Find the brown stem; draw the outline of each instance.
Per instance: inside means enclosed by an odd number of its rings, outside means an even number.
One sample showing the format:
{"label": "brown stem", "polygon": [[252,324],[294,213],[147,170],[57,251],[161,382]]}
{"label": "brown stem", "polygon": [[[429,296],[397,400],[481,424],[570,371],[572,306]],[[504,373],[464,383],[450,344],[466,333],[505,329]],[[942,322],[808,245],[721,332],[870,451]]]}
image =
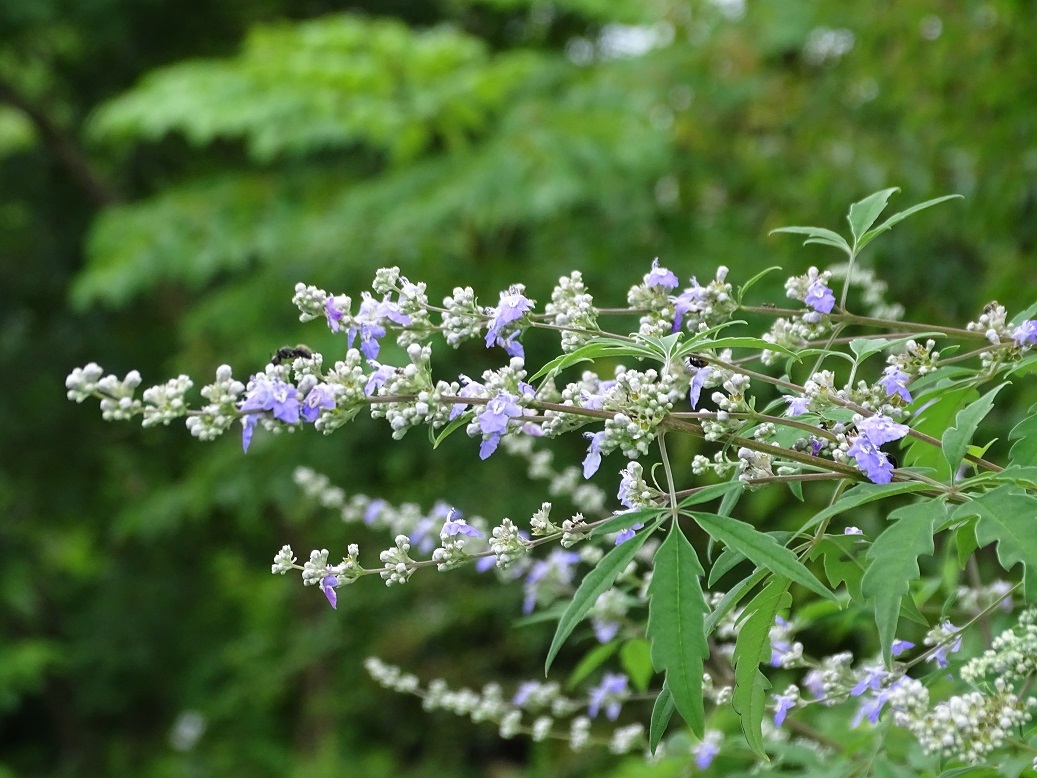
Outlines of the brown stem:
{"label": "brown stem", "polygon": [[65,132],[41,109],[33,104],[8,81],[0,79],[0,102],[6,103],[24,114],[33,124],[41,140],[52,152],[60,164],[85,191],[93,204],[99,207],[107,206],[117,201],[117,195],[108,183],[101,178],[90,161],[73,139]]}

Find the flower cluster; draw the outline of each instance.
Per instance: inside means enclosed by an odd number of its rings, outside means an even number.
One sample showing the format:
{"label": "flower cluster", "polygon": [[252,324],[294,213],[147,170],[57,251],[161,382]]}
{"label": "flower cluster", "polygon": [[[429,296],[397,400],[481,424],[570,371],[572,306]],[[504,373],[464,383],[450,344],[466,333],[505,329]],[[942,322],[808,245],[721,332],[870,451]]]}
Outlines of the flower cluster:
{"label": "flower cluster", "polygon": [[[885,629],[899,622],[873,594],[877,549],[891,538],[864,513],[849,520],[865,528],[828,526],[836,515],[882,496],[876,483],[915,501],[941,500],[964,524],[977,516],[976,542],[997,542],[1002,563],[1018,561],[1003,550],[1021,534],[984,518],[1034,506],[1033,481],[1024,466],[1006,470],[969,450],[974,469],[941,482],[914,448],[958,462],[990,405],[967,405],[970,391],[1014,368],[1037,343],[1037,322],[993,304],[962,329],[896,321],[902,311],[884,301],[885,285],[854,261],[824,270],[813,267],[787,280],[785,291],[803,310],[743,305],[722,265],[707,284],[683,282],[656,258],[627,293],[628,309],[599,309],[578,271],[561,277],[542,313],[519,282],[497,293],[494,305],[482,305],[471,287],[458,287],[434,306],[424,282],[411,282],[396,268],[381,268],[369,290],[353,297],[298,283],[293,299],[303,321],[320,321],[342,337],[341,360],[302,347],[286,348],[240,382],[225,364],[192,407],[193,380],[183,375],[143,390],[136,370],[120,379],[91,362],[66,379],[69,400],[99,399],[103,418],[165,425],[181,417],[194,437],[212,441],[240,421],[245,451],[258,430],[289,433],[309,425],[327,435],[362,414],[386,421],[395,439],[423,426],[437,442],[460,429],[479,443],[478,458],[515,456],[547,494],[528,521],[463,515],[447,494],[429,510],[347,493],[313,470],[298,469],[295,481],[313,501],[348,522],[360,522],[392,538],[369,569],[362,567],[357,543],[336,563],[326,548],[298,557],[287,544],[273,556],[272,574],[296,571],[336,609],[341,588],[375,574],[388,586],[407,583],[421,570],[446,572],[469,565],[522,587],[522,612],[558,608],[558,643],[578,627],[602,645],[601,662],[614,651],[624,672],[604,664],[579,696],[566,696],[556,683],[527,682],[509,697],[498,684],[454,691],[441,679],[423,686],[417,677],[371,659],[370,675],[388,688],[422,697],[424,706],[495,723],[502,737],[565,738],[575,750],[594,743],[618,753],[674,750],[678,737],[656,743],[641,723],[624,723],[603,737],[598,730],[629,716],[651,682],[646,666],[667,673],[667,687],[683,716],[706,700],[715,727],[733,704],[758,758],[760,738],[787,738],[788,720],[845,704],[847,726],[877,724],[885,716],[914,735],[925,753],[973,764],[993,759],[1031,714],[1037,616],[1030,612],[960,671],[970,690],[931,705],[929,685],[909,674],[925,660],[946,676],[971,624],[1010,603],[1014,585],[1002,581],[953,590],[938,624],[913,636],[927,647],[908,660],[914,644],[903,639],[884,646],[884,661],[841,652],[815,659],[797,634],[808,622],[789,616],[785,593],[760,606],[781,580],[797,599],[845,585],[847,610]],[[795,531],[773,531],[730,514],[743,492],[781,482],[798,494],[806,483],[832,484],[827,506]],[[485,370],[439,377],[432,368],[437,337],[453,348],[474,340]],[[561,336],[561,355],[541,368],[527,367],[522,338],[537,327]],[[697,721],[698,741],[683,747],[684,758],[705,770],[726,747],[723,732]],[[755,722],[743,707],[746,656],[756,672],[776,676],[766,726],[760,723],[763,695],[753,686]],[[560,462],[542,444],[572,432],[586,441],[582,462]],[[923,434],[917,415],[936,404],[941,418],[961,420],[950,439]],[[776,317],[769,333],[754,338],[732,318],[738,310]],[[700,590],[743,566],[753,570],[727,593]],[[702,700],[688,698],[698,681],[670,686],[671,671],[702,674]],[[896,559],[898,574],[914,567],[927,534]],[[911,435],[911,466],[897,467],[890,447]],[[703,556],[690,542],[697,534],[723,549]],[[707,474],[726,481],[685,488],[687,477]],[[936,349],[937,335],[971,344],[973,350],[956,353],[958,342]],[[788,369],[776,377],[756,369],[787,360]],[[601,467],[617,449],[627,460],[622,467]],[[672,633],[696,637],[674,647]],[[1025,426],[1011,440],[1032,434]]]}

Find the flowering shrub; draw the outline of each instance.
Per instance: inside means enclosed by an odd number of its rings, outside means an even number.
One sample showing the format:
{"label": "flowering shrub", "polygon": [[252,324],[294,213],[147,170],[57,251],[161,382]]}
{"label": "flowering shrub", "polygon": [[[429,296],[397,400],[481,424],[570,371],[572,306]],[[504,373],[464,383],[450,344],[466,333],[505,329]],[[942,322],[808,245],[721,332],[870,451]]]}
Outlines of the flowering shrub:
{"label": "flowering shrub", "polygon": [[[846,254],[844,263],[789,278],[786,296],[801,305],[749,304],[748,293],[760,276],[733,287],[723,266],[705,283],[686,284],[656,259],[620,309],[597,308],[578,271],[561,278],[542,310],[519,283],[500,293],[496,306],[480,306],[472,288],[457,288],[438,305],[396,268],[381,269],[359,301],[299,283],[293,299],[304,321],[319,320],[346,337],[346,356],[332,363],[306,347],[286,348],[245,383],[222,365],[195,409],[184,399],[193,382],[185,375],[136,395],[141,376],[107,377],[96,363],[74,370],[67,381],[69,399],[99,398],[104,419],[160,424],[184,417],[192,435],[210,441],[240,423],[245,452],[255,437],[309,424],[328,435],[363,412],[387,421],[396,439],[425,426],[435,444],[459,430],[478,442],[478,457],[518,456],[551,496],[569,495],[581,511],[559,519],[548,501],[526,522],[469,516],[444,503],[427,510],[347,493],[310,469],[296,471],[297,485],[343,518],[387,530],[393,543],[365,568],[356,544],[336,563],[327,549],[312,550],[302,564],[288,545],[274,555],[273,574],[297,572],[335,608],[341,589],[373,573],[390,585],[406,583],[424,567],[447,571],[470,563],[523,582],[525,612],[565,603],[546,657],[547,671],[567,638],[586,620],[600,644],[575,673],[585,693],[571,696],[555,681],[528,681],[512,692],[492,683],[478,692],[427,682],[372,657],[366,669],[385,687],[422,698],[424,706],[495,723],[502,736],[565,737],[575,750],[596,742],[619,754],[641,748],[649,759],[682,760],[704,770],[718,757],[758,770],[815,769],[824,774],[849,774],[863,754],[877,766],[894,762],[896,737],[913,738],[912,768],[935,774],[942,766],[989,764],[1008,775],[1029,766],[1037,739],[1030,733],[1037,651],[1037,608],[1024,609],[1012,620],[1015,599],[1037,600],[1037,405],[1012,429],[1005,462],[990,462],[979,428],[1010,378],[1027,375],[1037,362],[1037,305],[1012,317],[996,302],[963,328],[901,321],[899,307],[885,302],[885,286],[857,264],[859,251],[898,222],[949,197],[921,203],[875,225],[895,189],[887,189],[850,206],[850,239],[817,226],[781,229]],[[785,487],[802,500],[804,486],[825,493],[828,504],[793,531],[766,530],[734,515],[745,491]],[[870,613],[880,651],[876,657],[809,656],[797,635],[831,621],[839,613]],[[508,355],[502,368],[449,380],[432,375],[432,343],[438,335],[454,348],[473,338]],[[933,556],[939,543],[971,578],[939,607],[930,603],[941,581],[921,574],[920,559]],[[559,356],[531,371],[525,363],[522,338],[531,329],[552,330],[562,339]],[[545,441],[578,431],[588,442],[582,466],[557,465]],[[623,458],[615,504],[590,479],[617,452]],[[631,721],[604,733],[591,719],[619,720],[627,703],[654,700],[648,723]],[[849,523],[862,505],[882,502],[887,521],[869,534]],[[675,459],[671,442],[681,434],[700,438],[710,453]],[[380,343],[393,330],[407,363],[379,363]],[[753,334],[739,312],[770,316],[770,331]],[[708,554],[687,540],[696,529],[709,538]],[[984,651],[978,647],[996,620],[1003,630]],[[618,365],[609,376],[587,369],[598,361]],[[770,691],[776,673],[786,685]]]}

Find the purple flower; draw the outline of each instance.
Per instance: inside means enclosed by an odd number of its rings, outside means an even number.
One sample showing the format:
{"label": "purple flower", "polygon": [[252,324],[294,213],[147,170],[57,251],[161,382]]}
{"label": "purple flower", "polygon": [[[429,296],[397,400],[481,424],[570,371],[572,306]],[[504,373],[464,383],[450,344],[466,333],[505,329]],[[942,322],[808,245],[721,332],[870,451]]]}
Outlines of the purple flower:
{"label": "purple flower", "polygon": [[325,314],[330,330],[336,333],[340,331],[341,327],[341,320],[345,314],[342,310],[338,308],[335,298],[330,296],[325,299]]}
{"label": "purple flower", "polygon": [[1023,322],[1013,330],[1011,337],[1021,347],[1028,345],[1033,346],[1037,345],[1037,320],[1030,319]]}
{"label": "purple flower", "polygon": [[854,728],[858,727],[862,721],[866,716],[871,724],[877,724],[880,713],[888,699],[889,694],[887,690],[883,690],[878,692],[872,697],[862,702],[862,703],[850,725]]}
{"label": "purple flower", "polygon": [[644,523],[638,522],[633,525],[629,528],[623,530],[618,533],[614,544],[617,546],[631,539],[635,536],[637,530],[641,529],[645,526]]}
{"label": "purple flower", "polygon": [[905,640],[895,639],[892,644],[891,649],[891,653],[893,657],[898,657],[903,653],[915,647],[914,643]]}
{"label": "purple flower", "polygon": [[720,742],[723,735],[718,731],[712,730],[706,732],[703,740],[691,748],[695,761],[696,766],[701,770],[707,769],[718,754],[720,750]]}
{"label": "purple flower", "polygon": [[337,609],[337,595],[335,587],[339,584],[337,576],[329,574],[323,577],[320,584],[320,587],[324,593],[333,609]]}
{"label": "purple flower", "polygon": [[522,416],[522,409],[517,405],[516,398],[501,389],[495,398],[490,401],[476,417],[476,422],[481,432],[487,436],[480,447],[480,459],[486,459],[491,455],[498,445],[501,435],[507,431],[509,420]]}
{"label": "purple flower", "polygon": [[298,391],[295,386],[279,379],[268,380],[265,376],[255,377],[251,383],[251,387],[238,409],[246,414],[243,431],[243,449],[247,452],[259,415],[258,411],[271,411],[274,418],[289,424],[299,423],[301,406],[298,397]]}
{"label": "purple flower", "polygon": [[526,681],[521,683],[512,699],[512,704],[518,707],[522,707],[530,698],[540,690],[541,684],[536,681]]}
{"label": "purple flower", "polygon": [[854,442],[847,451],[848,455],[855,457],[859,469],[866,474],[871,481],[878,484],[891,483],[893,468],[885,454],[881,451],[862,434]]}
{"label": "purple flower", "polygon": [[691,280],[692,286],[685,289],[681,294],[673,299],[675,317],[671,332],[677,332],[682,325],[684,316],[689,312],[702,310],[704,305],[706,289],[698,284],[697,280],[694,276]]}
{"label": "purple flower", "polygon": [[790,417],[794,417],[808,412],[808,408],[810,401],[810,397],[802,396],[788,395],[783,397],[784,401],[788,403],[788,407],[785,414]]}
{"label": "purple flower", "polygon": [[674,289],[679,285],[679,281],[676,275],[671,271],[665,268],[660,268],[658,257],[652,261],[652,270],[644,278],[645,287],[655,287],[667,290]]}
{"label": "purple flower", "polygon": [[833,292],[819,279],[812,282],[809,286],[804,300],[805,304],[817,311],[826,314],[831,313],[835,303],[835,298]]}
{"label": "purple flower", "polygon": [[962,638],[958,634],[953,640],[947,641],[947,638],[960,632],[960,628],[953,625],[949,620],[945,620],[937,627],[931,630],[926,640],[926,644],[942,643],[933,653],[926,657],[926,661],[934,661],[940,669],[946,668],[949,664],[948,654],[958,652],[962,645]]}
{"label": "purple flower", "polygon": [[592,618],[592,626],[596,639],[601,643],[606,643],[612,640],[616,635],[621,627],[620,622],[616,621],[605,621],[597,618]]}
{"label": "purple flower", "polygon": [[552,596],[566,590],[571,586],[574,566],[580,561],[580,554],[573,552],[568,552],[555,547],[546,559],[533,562],[524,582],[525,594],[522,611],[527,614],[531,612],[544,591],[550,591]]}
{"label": "purple flower", "polygon": [[810,691],[814,698],[820,700],[826,697],[824,672],[820,669],[814,668],[809,671],[803,678],[802,685]]}
{"label": "purple flower", "polygon": [[873,445],[878,446],[900,439],[908,434],[910,428],[906,425],[897,423],[885,416],[879,414],[857,421],[857,427],[861,435],[867,437]]}
{"label": "purple flower", "polygon": [[488,311],[491,319],[485,340],[487,349],[495,344],[505,346],[505,341],[501,333],[506,326],[522,318],[532,307],[533,303],[521,293],[522,287],[518,285],[512,287],[506,292],[501,292],[499,306]]}
{"label": "purple flower", "polygon": [[365,387],[364,391],[366,396],[370,397],[391,377],[395,374],[396,368],[389,365],[380,365],[377,369],[370,377]]}
{"label": "purple flower", "polygon": [[313,387],[304,399],[301,414],[304,419],[310,422],[314,422],[318,417],[322,409],[331,410],[335,408],[334,391],[332,387],[326,383],[320,383]]}
{"label": "purple flower", "polygon": [[367,525],[372,525],[379,517],[381,513],[388,505],[384,499],[380,498],[374,498],[368,505],[364,513],[363,520]]}
{"label": "purple flower", "polygon": [[[467,376],[461,375],[461,380],[465,385],[458,391],[458,396],[466,398],[476,397],[483,393],[484,387]],[[449,416],[449,420],[451,421],[463,414],[468,407],[467,404],[456,403],[453,407]]]}
{"label": "purple flower", "polygon": [[772,649],[770,662],[773,667],[781,667],[783,656],[793,650],[793,646],[788,639],[792,631],[792,625],[780,616],[775,616],[775,624],[770,630],[769,637]]}
{"label": "purple flower", "polygon": [[361,342],[360,350],[369,359],[376,359],[380,349],[379,339],[385,336],[386,332],[384,322],[389,321],[402,325],[410,324],[410,317],[402,312],[397,304],[384,300],[380,302],[365,293],[360,309],[354,319],[354,326],[350,327],[347,333],[347,347],[352,348],[356,336],[359,332]]}
{"label": "purple flower", "polygon": [[696,409],[700,399],[701,391],[713,368],[707,367],[698,368],[690,384],[689,400],[692,409]]}
{"label": "purple flower", "polygon": [[900,396],[904,401],[909,403],[912,401],[912,397],[906,386],[910,377],[895,365],[890,365],[883,372],[883,376],[878,382],[884,389],[888,396]]}
{"label": "purple flower", "polygon": [[471,537],[482,537],[482,533],[474,527],[468,525],[464,519],[451,519],[445,522],[440,532],[440,537],[452,537],[459,534]]}
{"label": "purple flower", "polygon": [[775,708],[774,723],[776,727],[780,727],[784,721],[789,710],[796,706],[799,698],[797,692],[791,693],[788,691],[782,695],[772,695],[775,702]]}
{"label": "purple flower", "polygon": [[605,441],[606,431],[601,431],[594,433],[584,433],[584,437],[590,440],[588,452],[583,462],[583,474],[586,480],[593,476],[600,467],[602,456],[602,447]]}
{"label": "purple flower", "polygon": [[515,339],[520,334],[519,331],[514,331],[510,336],[505,339],[497,338],[497,344],[503,347],[509,356],[514,357],[524,358],[524,349],[521,343]]}
{"label": "purple flower", "polygon": [[847,454],[855,458],[859,469],[863,471],[872,482],[882,484],[889,483],[892,479],[893,468],[887,457],[879,448],[882,444],[897,440],[905,436],[909,430],[908,425],[898,424],[881,414],[857,421],[857,426],[859,434],[847,451]]}
{"label": "purple flower", "polygon": [[623,475],[617,496],[621,504],[630,510],[636,507],[634,501],[635,497],[638,498],[638,504],[640,504],[640,495],[635,492],[638,487],[639,478],[636,472],[628,467],[623,470]]}
{"label": "purple flower", "polygon": [[850,696],[859,696],[864,693],[867,689],[880,690],[883,682],[888,675],[888,673],[882,664],[862,667],[863,676],[854,687],[850,691]]}
{"label": "purple flower", "polygon": [[593,719],[604,705],[606,717],[613,722],[619,715],[623,701],[628,697],[627,687],[628,683],[627,675],[621,674],[605,673],[600,684],[589,691],[589,699],[588,712]]}
{"label": "purple flower", "polygon": [[844,535],[862,535],[864,534],[862,530],[854,526],[848,526],[844,528]]}

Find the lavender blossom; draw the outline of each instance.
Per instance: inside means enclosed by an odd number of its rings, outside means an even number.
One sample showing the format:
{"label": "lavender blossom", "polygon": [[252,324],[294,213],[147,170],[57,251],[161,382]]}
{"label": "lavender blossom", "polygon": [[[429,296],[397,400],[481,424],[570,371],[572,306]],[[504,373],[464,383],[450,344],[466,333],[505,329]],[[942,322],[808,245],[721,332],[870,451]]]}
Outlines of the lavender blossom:
{"label": "lavender blossom", "polygon": [[289,424],[299,423],[301,409],[297,387],[279,379],[270,379],[261,373],[251,381],[245,397],[238,409],[244,414],[243,431],[243,449],[247,452],[256,425],[259,419],[259,411],[271,411],[274,418]]}
{"label": "lavender blossom", "polygon": [[487,436],[482,443],[480,450],[480,459],[487,459],[496,449],[501,436],[507,431],[509,420],[522,416],[522,410],[516,402],[518,398],[514,397],[501,389],[495,398],[491,400],[477,416],[475,422],[482,433]]}
{"label": "lavender blossom", "polygon": [[701,391],[713,368],[707,367],[697,368],[690,385],[689,398],[691,409],[696,409],[700,400]]}
{"label": "lavender blossom", "polygon": [[666,290],[674,289],[679,285],[679,281],[676,275],[668,269],[659,267],[659,261],[657,257],[652,263],[652,269],[644,278],[644,283],[646,287],[651,287],[660,288]]}
{"label": "lavender blossom", "polygon": [[804,301],[806,305],[812,308],[816,311],[827,314],[831,313],[835,303],[834,292],[819,279],[812,282],[808,288]]}
{"label": "lavender blossom", "polygon": [[321,589],[327,598],[332,608],[337,610],[337,593],[335,588],[339,582],[337,576],[329,574],[323,577],[320,584]]}
{"label": "lavender blossom", "polygon": [[[502,332],[505,327],[521,319],[533,306],[533,302],[522,294],[523,289],[522,285],[514,285],[506,292],[501,292],[499,305],[489,310],[491,320],[487,330],[485,341],[487,349],[495,344],[508,348],[507,341],[502,337]],[[513,349],[516,345],[513,340],[514,334],[509,339]],[[509,349],[509,354],[514,355]]]}
{"label": "lavender blossom", "polygon": [[321,410],[333,410],[335,406],[334,391],[332,387],[326,383],[319,383],[311,389],[304,400],[302,406],[301,415],[306,421],[313,422],[319,417]]}
{"label": "lavender blossom", "polygon": [[618,718],[623,702],[628,696],[628,679],[626,675],[622,674],[605,673],[600,684],[589,691],[589,702],[588,709],[589,715],[593,718],[597,716],[600,710],[604,705],[606,717],[612,722]]}
{"label": "lavender blossom", "polygon": [[1019,347],[1032,346],[1037,346],[1037,320],[1030,319],[1023,322],[1013,330],[1011,337]]}
{"label": "lavender blossom", "polygon": [[606,435],[605,431],[601,431],[594,433],[584,433],[584,437],[590,440],[588,452],[583,462],[583,472],[584,478],[589,478],[595,474],[600,467],[602,456],[602,447],[605,441]]}
{"label": "lavender blossom", "polygon": [[909,376],[905,373],[896,365],[890,365],[883,371],[883,376],[878,383],[886,392],[888,396],[899,396],[906,402],[912,402],[912,397],[906,386]]}

